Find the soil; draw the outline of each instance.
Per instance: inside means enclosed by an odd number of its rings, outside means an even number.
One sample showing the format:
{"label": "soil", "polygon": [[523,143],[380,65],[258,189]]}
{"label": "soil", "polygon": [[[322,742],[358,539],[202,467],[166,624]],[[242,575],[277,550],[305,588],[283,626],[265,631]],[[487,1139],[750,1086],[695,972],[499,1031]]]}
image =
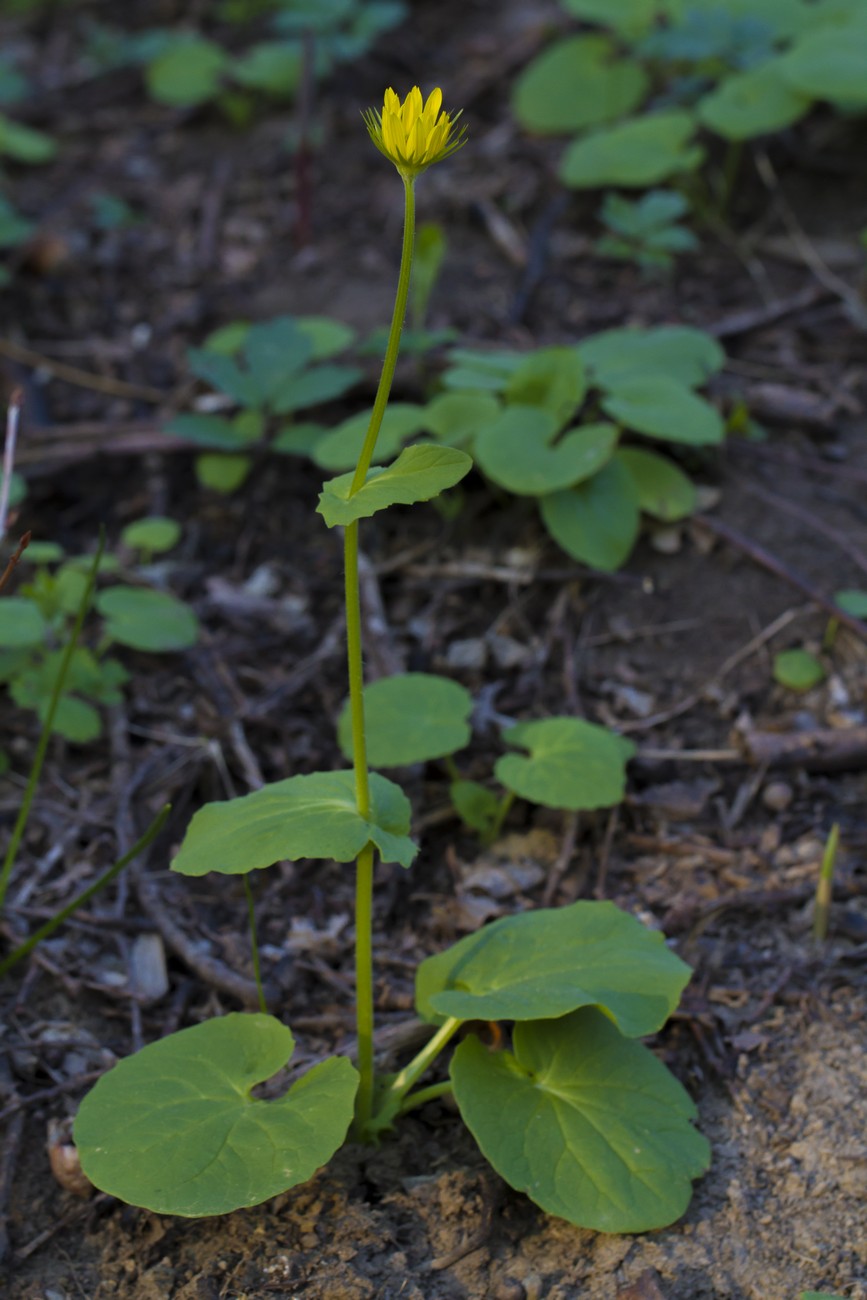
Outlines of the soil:
{"label": "soil", "polygon": [[[291,114],[269,110],[234,132],[213,111],[176,112],[150,104],[134,75],[85,76],[74,54],[83,5],[0,23],[37,88],[23,116],[62,141],[55,163],[13,173],[15,202],[40,224],[4,294],[5,338],[46,358],[36,367],[0,341],[4,377],[26,390],[21,462],[31,492],[17,524],[80,552],[144,513],[166,513],[184,523],[183,542],[156,575],[198,610],[203,640],[185,655],[124,657],[133,679],[102,740],[82,748],[53,743],[1,927],[9,944],[64,903],[128,846],[167,799],[173,820],[147,857],[0,985],[5,1296],[13,1300],[364,1300],[704,1300],[792,1300],[807,1288],[867,1300],[867,1140],[865,786],[867,683],[863,629],[842,627],[823,651],[827,679],[802,696],[774,684],[772,654],[793,644],[821,650],[829,619],[815,598],[866,584],[865,334],[858,306],[856,232],[867,225],[867,193],[855,122],[821,114],[767,147],[774,172],[759,173],[748,150],[730,212],[702,231],[702,250],[661,280],[592,255],[597,195],[562,198],[554,173],[560,143],[524,137],[508,113],[508,85],[560,12],[550,4],[464,2],[412,6],[412,19],[320,90],[310,243],[297,248],[297,176],[283,144]],[[455,519],[421,507],[366,520],[369,671],[441,670],[464,682],[479,700],[473,746],[459,758],[467,774],[484,780],[498,751],[498,719],[574,713],[620,728],[640,745],[622,808],[578,820],[516,804],[500,843],[485,851],[448,813],[447,776],[435,765],[405,774],[423,850],[411,873],[380,867],[376,892],[377,1022],[398,1040],[411,1018],[415,962],[503,912],[606,896],[666,933],[696,972],[679,1012],[652,1045],[695,1097],[714,1160],[681,1223],[641,1236],[603,1236],[548,1217],[498,1180],[446,1102],[429,1103],[378,1149],[346,1148],[310,1182],[259,1208],[208,1221],[164,1218],[62,1185],[54,1175],[70,1153],[62,1128],[94,1077],[119,1057],[173,1029],[250,1003],[251,971],[243,897],[232,880],[172,878],[165,869],[194,808],[257,782],[338,763],[332,725],[343,700],[340,540],[311,522],[320,475],[307,463],[262,458],[244,491],[223,499],[197,486],[190,453],[160,441],[167,412],[190,406],[184,350],[230,319],[325,310],[366,332],[388,321],[399,250],[401,187],[359,130],[359,108],[412,81],[447,86],[447,101],[464,105],[471,144],[418,186],[421,220],[442,222],[450,247],[429,323],[459,329],[462,339],[520,347],[573,340],[615,324],[691,323],[719,334],[730,360],[711,392],[724,410],[743,399],[769,436],[683,457],[706,492],[706,513],[681,529],[647,533],[620,575],[592,575],[555,550],[526,506],[471,481]],[[274,1010],[294,1028],[301,1061],[348,1047],[352,1036],[351,873],[333,864],[299,863],[260,873],[255,883],[264,972]],[[37,737],[32,718],[2,698],[0,709],[11,767],[0,792],[0,825],[11,827]],[[812,896],[832,823],[842,828],[828,941],[811,942]],[[777,750],[821,727],[831,737],[802,764],[749,759],[755,733],[770,733]],[[144,218],[129,229],[99,232],[87,212],[94,189],[124,197]],[[151,997],[131,980],[130,960],[155,947],[167,959],[168,990]],[[430,377],[413,360],[401,362],[395,396],[417,399]],[[122,21],[135,27],[179,18],[169,4],[128,6]],[[51,360],[86,372],[59,379]]]}

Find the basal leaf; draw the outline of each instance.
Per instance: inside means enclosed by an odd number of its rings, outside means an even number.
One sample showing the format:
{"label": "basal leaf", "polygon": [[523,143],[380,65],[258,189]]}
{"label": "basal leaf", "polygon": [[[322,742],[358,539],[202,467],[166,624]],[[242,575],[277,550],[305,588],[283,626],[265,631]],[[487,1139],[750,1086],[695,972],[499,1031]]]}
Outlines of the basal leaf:
{"label": "basal leaf", "polygon": [[815,31],[802,38],[778,63],[780,74],[787,84],[798,94],[842,104],[852,108],[864,108],[867,104],[867,20],[862,13],[862,21],[857,25]]}
{"label": "basal leaf", "polygon": [[209,40],[190,36],[174,39],[162,53],[149,64],[146,70],[146,82],[151,96],[160,102],[178,107],[194,106],[212,98],[219,88],[221,75],[228,61],[226,53],[219,45]]}
{"label": "basal leaf", "polygon": [[492,394],[484,392],[479,393],[454,391],[440,394],[425,407],[423,413],[423,428],[451,446],[472,448],[473,441],[480,430],[498,415],[502,408],[499,402]]}
{"label": "basal leaf", "polygon": [[194,1217],[223,1214],[257,1204],[311,1178],[342,1144],[352,1118],[358,1075],[347,1058],[334,1057],[314,1067],[277,1100],[259,1100],[252,1095],[252,1087],[267,1080],[289,1061],[294,1045],[291,1031],[272,1016],[232,1013],[165,1037],[118,1063],[83,1100],[75,1122],[74,1137],[83,1168],[95,1186],[127,1202],[158,1213]]}
{"label": "basal leaf", "polygon": [[472,459],[463,451],[434,444],[416,444],[403,450],[393,464],[385,468],[374,468],[370,470],[366,481],[354,495],[349,495],[354,475],[350,472],[324,484],[317,509],[329,527],[348,524],[354,520],[370,516],[395,504],[410,504],[428,500],[460,481],[472,467]]}
{"label": "basal leaf", "polygon": [[0,114],[0,153],[17,161],[33,165],[48,162],[56,155],[58,146],[52,137],[16,121],[8,117],[4,114]]}
{"label": "basal leaf", "polygon": [[799,120],[810,108],[810,97],[790,87],[778,71],[774,60],[759,67],[729,76],[698,103],[696,111],[703,125],[730,141],[738,141],[781,130]]}
{"label": "basal leaf", "polygon": [[150,516],[135,521],[122,529],[121,540],[124,545],[132,549],[138,549],[152,553],[161,553],[173,548],[180,538],[181,528],[177,521],[163,516]]}
{"label": "basal leaf", "polygon": [[501,350],[483,351],[456,347],[449,354],[449,367],[444,373],[442,379],[445,388],[452,390],[470,390],[476,392],[501,392],[506,386],[511,375],[518,369],[525,359],[525,354],[513,351]]}
{"label": "basal leaf", "polygon": [[572,717],[556,717],[514,725],[503,734],[509,745],[529,750],[529,754],[507,754],[496,761],[495,772],[498,780],[521,797],[544,806],[574,810],[591,810],[614,805],[622,800],[625,792],[626,764],[635,751],[635,744],[603,727]]}
{"label": "basal leaf", "polygon": [[773,663],[773,674],[776,682],[793,691],[804,692],[811,689],[824,679],[825,671],[821,662],[816,656],[805,650],[798,648],[794,648],[776,653]]}
{"label": "basal leaf", "polygon": [[679,382],[663,374],[655,375],[628,375],[611,379],[601,405],[606,414],[631,430],[668,441],[698,445],[713,445],[722,442],[725,436],[725,425],[718,411]]}
{"label": "basal leaf", "polygon": [[335,400],[356,385],[364,374],[359,367],[329,363],[310,367],[295,375],[290,376],[281,384],[272,401],[273,410],[278,414],[284,414],[307,407]]}
{"label": "basal leaf", "polygon": [[234,450],[245,444],[245,439],[231,420],[211,414],[183,414],[173,417],[166,427],[166,432],[202,446],[223,450]]}
{"label": "basal leaf", "polygon": [[246,480],[252,468],[252,459],[245,455],[219,454],[204,454],[197,457],[195,463],[196,476],[203,487],[224,494],[230,494],[239,488]]}
{"label": "basal leaf", "polygon": [[687,326],[665,326],[648,329],[615,329],[598,333],[579,344],[577,350],[582,357],[594,384],[606,390],[628,375],[667,376],[690,388],[701,385],[724,365],[725,353],[716,340],[705,332]]}
{"label": "basal leaf", "polygon": [[630,60],[616,58],[613,44],[601,35],[584,35],[565,38],[552,44],[531,62],[517,80],[513,95],[513,110],[522,125],[533,131],[552,133],[584,129],[625,116],[639,105],[647,89],[647,77],[641,65]]}
{"label": "basal leaf", "polygon": [[416,1004],[419,1016],[431,1022],[445,1018],[525,1021],[557,1018],[584,1006],[601,1007],[628,1038],[655,1033],[673,1012],[690,977],[690,968],[669,950],[662,935],[646,927],[608,901],[580,901],[564,908],[535,910],[505,917],[460,940],[446,951],[426,959],[418,968],[416,979]]}
{"label": "basal leaf", "polygon": [[266,786],[250,794],[224,802],[207,804],[194,815],[171,869],[185,875],[198,876],[214,871],[223,874],[243,874],[285,860],[321,858],[344,862],[352,861],[370,841],[377,846],[383,861],[410,866],[417,850],[409,835],[411,810],[408,800],[398,786],[377,774],[370,775],[372,808],[370,820],[363,819],[357,811],[353,771],[297,775]]}
{"label": "basal leaf", "polygon": [[280,41],[270,40],[253,45],[241,58],[235,60],[232,69],[232,78],[241,85],[282,98],[291,98],[297,90],[303,65],[302,48],[298,41]]}
{"label": "basal leaf", "polygon": [[356,339],[356,331],[351,327],[330,317],[313,315],[295,318],[297,327],[310,339],[312,347],[312,359],[316,361],[323,360],[348,348]]}
{"label": "basal leaf", "polygon": [[495,833],[502,804],[496,794],[478,782],[469,780],[455,780],[450,786],[450,797],[454,807],[460,818],[469,828],[486,837]]}
{"label": "basal leaf", "polygon": [[198,620],[190,607],[167,593],[122,585],[110,588],[97,594],[95,604],[106,623],[105,632],[111,640],[138,650],[155,651],[174,651],[187,648],[197,641],[199,628]]}
{"label": "basal leaf", "polygon": [[538,503],[544,524],[555,541],[574,559],[603,571],[615,571],[626,561],[637,539],[639,528],[638,494],[632,477],[618,460],[612,459],[592,478],[573,487],[541,497]]}
{"label": "basal leaf", "polygon": [[475,445],[475,455],[479,466],[490,479],[514,494],[539,496],[576,484],[596,474],[611,457],[617,444],[618,429],[612,424],[591,424],[579,426],[556,440],[559,427],[557,420],[549,411],[538,407],[512,405],[479,431]]}
{"label": "basal leaf", "polygon": [[627,469],[635,484],[641,510],[664,522],[675,522],[688,516],[696,509],[697,495],[694,484],[680,469],[669,460],[650,451],[631,447],[618,450],[617,458]]}
{"label": "basal leaf", "polygon": [[527,1194],[542,1209],[581,1227],[609,1233],[637,1233],[668,1225],[683,1215],[691,1198],[691,1181],[704,1173],[710,1162],[710,1146],[691,1124],[697,1110],[679,1082],[644,1045],[622,1037],[605,1017],[589,1007],[558,1020],[516,1025],[512,1051],[492,1053],[471,1035],[456,1048],[450,1071],[458,1108],[487,1160],[512,1187]]}
{"label": "basal leaf", "polygon": [[309,336],[299,328],[297,321],[292,316],[284,316],[252,325],[246,332],[243,349],[249,380],[255,391],[257,404],[263,406],[272,405],[281,390],[310,360],[312,353],[312,343]]}
{"label": "basal leaf", "polygon": [[40,645],[44,642],[47,632],[47,625],[45,619],[37,605],[26,597],[5,596],[0,599],[0,648],[10,649]]}
{"label": "basal leaf", "polygon": [[259,403],[260,395],[256,384],[249,374],[243,371],[232,357],[220,352],[194,348],[187,351],[188,364],[193,373],[227,395],[235,402],[243,406],[255,406]]}
{"label": "basal leaf", "polygon": [[577,188],[594,188],[607,186],[642,187],[657,184],[676,174],[694,169],[702,160],[704,151],[690,142],[696,127],[696,119],[687,111],[675,109],[656,112],[581,136],[568,148],[561,161],[560,174],[565,184]]}
{"label": "basal leaf", "polygon": [[[325,435],[316,445],[313,457],[317,465],[327,470],[344,470],[356,466],[370,422],[371,411],[364,411],[342,423]],[[423,407],[412,403],[392,403],[386,409],[378,437],[372,464],[381,464],[391,459],[408,439],[416,435],[424,426]]]}
{"label": "basal leaf", "polygon": [[[466,746],[472,734],[468,719],[473,707],[472,697],[462,685],[449,679],[427,673],[404,673],[381,679],[366,686],[364,692],[367,756],[374,767],[409,765],[450,755]],[[353,752],[350,710],[347,702],[342,710],[338,724],[338,736],[341,752],[352,762]]]}
{"label": "basal leaf", "polygon": [[653,20],[658,10],[658,0],[562,0],[563,7],[575,17],[591,22],[602,24],[627,37],[635,37],[643,33]]}
{"label": "basal leaf", "polygon": [[585,397],[586,386],[582,359],[574,347],[552,347],[539,349],[527,356],[510,377],[504,392],[507,403],[534,407],[547,411],[554,417],[559,428],[563,427],[578,410]]}

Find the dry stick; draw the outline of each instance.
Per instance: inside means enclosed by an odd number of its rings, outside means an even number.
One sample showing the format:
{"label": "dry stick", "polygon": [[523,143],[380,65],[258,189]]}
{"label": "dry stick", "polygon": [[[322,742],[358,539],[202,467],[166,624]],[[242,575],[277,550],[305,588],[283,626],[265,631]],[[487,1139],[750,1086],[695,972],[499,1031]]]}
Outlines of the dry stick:
{"label": "dry stick", "polygon": [[741,335],[777,322],[786,317],[807,309],[835,295],[831,289],[824,286],[811,285],[787,299],[753,309],[749,309],[734,313],[704,327],[707,332],[718,338],[727,338]]}
{"label": "dry stick", "polygon": [[148,386],[133,384],[107,376],[99,376],[64,363],[55,361],[33,350],[6,339],[0,339],[0,354],[25,366],[46,370],[56,378],[78,386],[88,388],[110,395],[145,401],[157,405],[163,405],[168,399],[167,393]]}
{"label": "dry stick", "polygon": [[849,484],[856,483],[867,485],[867,471],[845,464],[831,462],[818,457],[803,455],[788,448],[781,447],[777,444],[768,445],[740,440],[731,440],[727,446],[727,451],[768,459],[808,472],[822,474],[834,478],[844,478]]}
{"label": "dry stick", "polygon": [[8,405],[2,471],[0,478],[0,544],[5,537],[7,524],[7,516],[13,469],[20,413],[23,402],[23,394],[21,388],[16,388],[11,394]]}
{"label": "dry stick", "polygon": [[32,536],[31,530],[27,530],[22,536],[16,549],[10,557],[5,568],[0,576],[0,592],[5,587],[25,550],[29,544]]}
{"label": "dry stick", "polygon": [[542,906],[547,907],[551,906],[571,862],[574,853],[579,823],[579,818],[577,812],[567,812],[564,817],[564,831],[562,843],[558,856],[549,873],[542,899]]}
{"label": "dry stick", "polygon": [[720,520],[704,515],[693,516],[692,522],[725,541],[731,546],[745,554],[756,563],[798,590],[832,617],[855,633],[862,640],[867,641],[867,624],[843,610],[829,597],[815,587],[805,578],[787,566],[777,557],[738,531]]}
{"label": "dry stick", "polygon": [[726,659],[717,671],[708,678],[695,690],[675,704],[647,718],[619,724],[619,730],[623,733],[647,730],[684,714],[700,702],[708,688],[721,680],[745,659],[769,641],[789,624],[808,610],[809,605],[785,611],[740,649]]}
{"label": "dry stick", "polygon": [[867,555],[850,541],[844,533],[836,529],[807,509],[769,490],[747,481],[738,479],[738,484],[744,491],[789,514],[832,542],[842,550],[863,573],[867,574]]}

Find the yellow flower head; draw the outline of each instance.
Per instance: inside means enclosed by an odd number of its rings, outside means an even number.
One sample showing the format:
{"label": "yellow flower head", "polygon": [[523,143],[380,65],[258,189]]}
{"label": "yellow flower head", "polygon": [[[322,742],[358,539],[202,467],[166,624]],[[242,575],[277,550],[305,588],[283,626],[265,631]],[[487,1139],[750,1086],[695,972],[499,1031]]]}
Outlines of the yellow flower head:
{"label": "yellow flower head", "polygon": [[460,112],[451,115],[442,110],[442,91],[438,88],[433,90],[424,103],[419,87],[414,87],[402,103],[393,89],[386,89],[382,114],[371,108],[363,116],[373,143],[396,167],[405,179],[412,179],[431,165],[447,157],[464,144],[465,127],[456,127]]}

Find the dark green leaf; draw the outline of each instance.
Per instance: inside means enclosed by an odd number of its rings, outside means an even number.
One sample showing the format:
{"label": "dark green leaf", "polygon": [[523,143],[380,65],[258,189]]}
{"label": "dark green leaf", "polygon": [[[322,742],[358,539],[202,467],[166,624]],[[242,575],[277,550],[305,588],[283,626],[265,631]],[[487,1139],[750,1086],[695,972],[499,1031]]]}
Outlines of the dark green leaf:
{"label": "dark green leaf", "polygon": [[638,494],[632,477],[618,460],[612,459],[591,479],[573,487],[541,497],[539,503],[544,524],[555,541],[574,559],[604,571],[614,571],[624,563],[634,546],[639,530],[639,513]]}
{"label": "dark green leaf", "polygon": [[725,425],[718,411],[684,385],[666,375],[630,375],[611,377],[608,383],[608,391],[601,404],[607,415],[631,430],[668,441],[698,445],[713,445],[722,442],[725,436]]}
{"label": "dark green leaf", "polygon": [[675,175],[696,168],[703,159],[703,150],[691,143],[696,126],[694,117],[685,111],[676,109],[656,112],[581,136],[568,148],[561,161],[560,174],[566,184],[576,188],[596,188],[606,186],[643,187],[661,182]]}
{"label": "dark green leaf", "polygon": [[536,407],[513,405],[483,427],[476,439],[475,454],[479,466],[490,479],[514,494],[539,496],[573,485],[593,476],[609,461],[617,444],[618,429],[610,424],[581,425],[557,439],[559,423],[547,410]]}
{"label": "dark green leaf", "polygon": [[513,109],[521,124],[533,131],[554,132],[581,130],[620,118],[636,109],[647,91],[647,76],[639,63],[616,58],[613,44],[601,35],[566,37],[552,44],[533,60],[519,77],[513,93]]}

